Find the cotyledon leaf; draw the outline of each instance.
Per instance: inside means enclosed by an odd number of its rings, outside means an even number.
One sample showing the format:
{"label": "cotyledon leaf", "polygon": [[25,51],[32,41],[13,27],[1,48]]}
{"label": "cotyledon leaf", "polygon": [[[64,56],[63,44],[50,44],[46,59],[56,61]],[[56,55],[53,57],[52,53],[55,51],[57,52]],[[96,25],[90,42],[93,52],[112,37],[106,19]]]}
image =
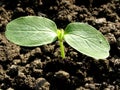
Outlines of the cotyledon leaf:
{"label": "cotyledon leaf", "polygon": [[93,27],[85,23],[74,22],[76,23],[72,23],[68,24],[66,28],[65,29],[65,33],[64,38],[67,43],[72,47],[82,53],[88,56],[92,57],[96,59],[104,59],[108,57],[109,55],[109,53],[110,47],[108,42],[102,34]]}
{"label": "cotyledon leaf", "polygon": [[5,36],[6,34],[7,39],[16,44],[23,46],[28,46],[30,47],[34,46],[38,46],[51,43],[52,42],[55,40],[56,40],[57,36],[57,27],[55,23],[53,21],[43,17],[35,16],[23,16],[25,17],[21,17],[14,20],[7,24],[6,29]]}

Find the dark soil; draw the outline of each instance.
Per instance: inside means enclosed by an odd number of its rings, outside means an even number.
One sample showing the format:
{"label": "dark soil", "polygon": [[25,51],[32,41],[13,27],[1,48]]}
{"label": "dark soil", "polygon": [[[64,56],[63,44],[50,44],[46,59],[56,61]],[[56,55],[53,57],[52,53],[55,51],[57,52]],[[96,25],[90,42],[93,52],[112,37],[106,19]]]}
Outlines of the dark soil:
{"label": "dark soil", "polygon": [[[120,90],[120,0],[0,0],[0,90],[23,90],[21,89],[28,90]],[[4,34],[5,30],[6,24],[12,20],[21,16],[27,16],[29,15],[42,16],[51,19],[56,22],[58,28],[64,28],[68,23],[77,21],[78,22],[84,22],[88,23],[93,26],[104,34],[104,35],[108,40],[111,46],[110,55],[106,60],[95,60],[80,53],[75,50],[65,43],[66,58],[63,60],[60,56],[60,52],[58,42],[51,43],[51,44],[38,47],[31,48],[23,47],[18,46],[10,42],[6,39]]]}

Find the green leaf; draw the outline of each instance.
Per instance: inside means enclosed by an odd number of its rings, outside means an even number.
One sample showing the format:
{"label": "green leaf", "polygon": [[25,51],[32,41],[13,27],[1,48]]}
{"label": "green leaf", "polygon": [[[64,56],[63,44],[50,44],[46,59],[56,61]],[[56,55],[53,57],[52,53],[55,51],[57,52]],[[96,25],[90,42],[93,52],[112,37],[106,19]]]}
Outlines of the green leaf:
{"label": "green leaf", "polygon": [[104,59],[109,56],[109,52],[110,48],[109,44],[103,35],[93,27],[87,24],[83,23],[79,23],[75,22],[77,23],[70,23],[65,29],[65,33],[64,38],[67,43],[72,47],[82,53],[89,56],[94,58],[97,59]]}
{"label": "green leaf", "polygon": [[55,40],[56,40],[57,36],[57,28],[56,24],[52,21],[48,19],[43,17],[33,16],[24,16],[26,17],[21,17],[14,20],[7,24],[5,35],[6,35],[7,39],[11,41],[16,44],[23,46],[30,46],[28,47],[34,46],[38,46],[51,43],[52,42]]}

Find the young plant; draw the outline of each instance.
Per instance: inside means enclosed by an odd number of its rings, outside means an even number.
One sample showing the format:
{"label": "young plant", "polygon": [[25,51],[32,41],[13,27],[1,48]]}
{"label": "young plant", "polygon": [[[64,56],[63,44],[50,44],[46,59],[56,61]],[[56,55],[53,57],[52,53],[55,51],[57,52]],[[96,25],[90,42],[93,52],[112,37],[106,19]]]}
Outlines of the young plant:
{"label": "young plant", "polygon": [[61,30],[57,29],[57,27],[55,23],[53,21],[43,17],[33,16],[24,16],[26,17],[21,17],[14,20],[7,24],[6,29],[5,36],[6,34],[7,39],[16,44],[23,46],[31,47],[35,46],[39,46],[51,43],[56,40],[58,39],[60,45],[61,55],[62,58],[65,58],[65,55],[63,41],[65,41],[72,47],[78,51],[88,56],[92,57],[96,59],[104,59],[108,57],[109,55],[109,53],[110,47],[108,42],[102,34],[97,30],[93,27],[85,23],[75,22],[68,24],[64,31],[62,28]]}

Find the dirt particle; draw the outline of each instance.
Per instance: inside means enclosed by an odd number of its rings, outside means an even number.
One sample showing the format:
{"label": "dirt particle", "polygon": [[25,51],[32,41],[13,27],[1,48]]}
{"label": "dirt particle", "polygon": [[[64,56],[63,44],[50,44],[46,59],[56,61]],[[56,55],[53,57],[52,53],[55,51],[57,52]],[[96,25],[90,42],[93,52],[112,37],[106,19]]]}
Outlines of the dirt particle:
{"label": "dirt particle", "polygon": [[54,76],[54,77],[64,79],[68,79],[70,77],[69,73],[61,70],[57,72],[56,72]]}
{"label": "dirt particle", "polygon": [[88,88],[92,90],[95,90],[95,84],[91,84],[87,83],[85,84],[85,88]]}
{"label": "dirt particle", "polygon": [[36,90],[49,90],[50,86],[50,83],[48,81],[47,82],[45,78],[38,78],[36,81],[36,85],[35,86]]}
{"label": "dirt particle", "polygon": [[12,78],[18,75],[18,67],[16,65],[12,65],[6,73],[8,74],[6,75],[8,75]]}
{"label": "dirt particle", "polygon": [[94,21],[98,24],[101,24],[106,23],[106,18],[99,18]]}
{"label": "dirt particle", "polygon": [[109,33],[105,35],[109,43],[112,44],[116,43],[116,39],[114,35],[115,34]]}
{"label": "dirt particle", "polygon": [[11,88],[6,89],[9,90],[14,90],[14,89],[10,87]]}

